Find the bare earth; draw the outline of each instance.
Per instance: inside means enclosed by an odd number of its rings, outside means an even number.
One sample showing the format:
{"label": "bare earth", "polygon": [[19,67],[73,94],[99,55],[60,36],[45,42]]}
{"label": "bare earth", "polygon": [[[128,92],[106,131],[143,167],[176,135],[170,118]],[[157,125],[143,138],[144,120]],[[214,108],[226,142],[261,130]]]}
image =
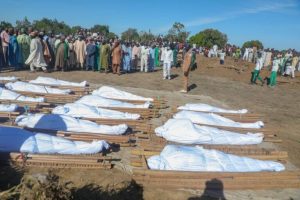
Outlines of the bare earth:
{"label": "bare earth", "polygon": [[[57,72],[46,74],[41,72],[35,73],[28,73],[27,71],[15,72],[1,73],[2,76],[16,76],[28,79],[33,79],[38,76],[48,76],[71,81],[78,81],[88,80],[93,86],[108,85],[116,86],[131,92],[145,96],[165,96],[170,106],[193,102],[201,102],[235,109],[246,108],[252,112],[263,114],[269,119],[269,124],[283,141],[282,143],[276,144],[276,147],[289,152],[289,161],[297,167],[300,167],[300,102],[300,78],[292,79],[279,77],[280,80],[290,81],[291,83],[280,84],[275,88],[262,87],[259,85],[250,85],[249,82],[252,70],[254,65],[240,61],[236,62],[229,58],[225,60],[225,66],[219,65],[218,59],[211,59],[202,57],[198,57],[198,69],[190,75],[190,83],[194,88],[187,94],[182,94],[178,92],[181,88],[182,82],[182,76],[181,69],[172,68],[172,73],[175,77],[171,80],[162,80],[162,71],[158,71],[153,73],[139,73],[125,74],[121,76],[110,74],[106,74],[95,72],[83,72],[79,71],[65,72]],[[64,181],[73,181],[77,187],[85,189],[84,192],[94,190],[83,186],[93,184],[105,186],[108,184],[114,188],[122,187],[131,179],[130,175],[131,171],[129,164],[129,149],[123,149],[115,155],[121,157],[122,161],[112,171],[82,170],[58,170],[57,174],[61,176]],[[128,191],[131,197],[127,199],[197,199],[207,199],[202,197],[203,191],[169,191],[157,189],[150,189],[146,187]],[[261,191],[224,191],[226,199],[300,199],[300,191],[293,189],[287,189],[283,190]],[[153,123],[158,125],[163,123],[167,118],[164,116],[160,118],[153,120]],[[32,173],[45,172],[46,169],[32,169],[25,173]],[[267,76],[270,71],[262,71],[263,77]],[[162,112],[168,113],[170,109]],[[89,200],[96,196],[90,196]]]}

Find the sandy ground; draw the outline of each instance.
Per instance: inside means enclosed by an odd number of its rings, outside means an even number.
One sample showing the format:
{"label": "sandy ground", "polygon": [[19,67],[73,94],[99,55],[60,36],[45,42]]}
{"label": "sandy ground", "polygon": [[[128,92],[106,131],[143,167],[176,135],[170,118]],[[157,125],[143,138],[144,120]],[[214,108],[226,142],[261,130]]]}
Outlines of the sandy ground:
{"label": "sandy ground", "polygon": [[[61,79],[73,81],[80,81],[87,80],[94,86],[107,85],[111,85],[119,87],[131,92],[145,96],[164,96],[168,101],[169,105],[173,106],[193,102],[201,102],[235,109],[246,108],[253,112],[260,113],[266,115],[269,120],[269,124],[283,141],[282,143],[276,144],[276,148],[283,150],[288,151],[290,164],[300,167],[300,112],[299,108],[300,96],[299,78],[292,80],[288,78],[279,78],[293,83],[281,84],[274,88],[262,87],[259,85],[250,85],[249,81],[253,64],[245,63],[241,61],[237,62],[227,58],[225,66],[220,66],[217,59],[210,59],[202,57],[198,58],[198,69],[191,73],[191,78],[190,83],[194,88],[187,94],[182,94],[178,92],[181,88],[182,82],[182,78],[181,69],[172,69],[173,80],[162,80],[162,71],[158,71],[153,73],[139,73],[125,74],[121,76],[110,74],[104,74],[96,72],[82,72],[78,71],[70,72],[58,72],[47,74],[41,72],[37,73],[19,72],[1,73],[2,76],[14,75],[28,79],[32,79],[40,75],[49,76]],[[75,182],[77,187],[81,188],[89,184],[96,184],[104,186],[108,184],[117,187],[124,185],[124,181],[130,181],[129,153],[128,149],[119,152],[115,155],[122,157],[123,161],[114,170],[106,172],[101,172],[94,170],[59,170],[57,173],[65,180],[71,181]],[[288,189],[284,190],[258,191],[224,191],[224,194],[227,199],[300,199],[300,194],[299,190]],[[138,199],[142,198],[149,199],[207,199],[202,196],[203,191],[169,191],[157,189],[155,190],[147,188],[139,188],[132,191],[133,199]],[[165,116],[155,120],[151,123],[161,124],[166,120]],[[35,173],[44,171],[47,169],[31,169],[26,173]],[[269,74],[269,71],[262,71],[263,77]],[[217,197],[220,194],[210,194]],[[170,112],[170,109],[163,112]]]}

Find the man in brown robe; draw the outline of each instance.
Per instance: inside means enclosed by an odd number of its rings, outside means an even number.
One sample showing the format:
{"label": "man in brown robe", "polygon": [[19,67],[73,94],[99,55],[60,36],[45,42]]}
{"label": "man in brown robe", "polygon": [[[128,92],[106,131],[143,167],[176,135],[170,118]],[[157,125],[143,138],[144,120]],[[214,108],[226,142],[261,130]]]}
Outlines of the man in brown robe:
{"label": "man in brown robe", "polygon": [[114,74],[118,73],[116,74],[120,75],[120,67],[122,55],[122,51],[120,45],[121,44],[117,41],[116,40],[114,47],[112,49],[112,66],[113,74]]}
{"label": "man in brown robe", "polygon": [[58,69],[62,69],[60,70],[64,71],[68,60],[68,45],[65,41],[65,36],[61,36],[60,41],[60,42],[57,47],[56,56],[55,67],[55,71],[57,71]]}
{"label": "man in brown robe", "polygon": [[183,89],[179,92],[186,93],[188,92],[188,85],[189,77],[189,73],[192,67],[195,63],[195,53],[191,50],[193,49],[189,49],[185,54],[183,63],[182,67],[183,73]]}

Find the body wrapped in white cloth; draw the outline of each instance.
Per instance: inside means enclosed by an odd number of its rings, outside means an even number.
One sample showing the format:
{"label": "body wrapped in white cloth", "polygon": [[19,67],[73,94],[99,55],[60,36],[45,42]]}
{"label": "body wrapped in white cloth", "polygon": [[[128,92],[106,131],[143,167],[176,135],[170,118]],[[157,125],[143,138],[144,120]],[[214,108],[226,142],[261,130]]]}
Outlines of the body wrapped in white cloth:
{"label": "body wrapped in white cloth", "polygon": [[106,98],[114,99],[125,100],[132,100],[149,101],[153,101],[153,99],[151,98],[146,98],[141,96],[135,95],[131,93],[120,90],[117,89],[112,87],[107,86],[103,86],[98,89],[93,91],[92,93],[93,95],[97,95]]}
{"label": "body wrapped in white cloth", "polygon": [[17,93],[13,91],[8,90],[3,88],[0,88],[0,99],[3,100],[12,100],[19,101],[36,102],[43,102],[46,100],[42,97],[28,97]]}
{"label": "body wrapped in white cloth", "polygon": [[52,110],[52,114],[59,114],[66,115],[74,117],[85,118],[106,119],[130,119],[135,120],[140,118],[140,114],[134,114],[121,112],[113,110],[106,109],[100,108],[94,106],[90,106],[85,104],[77,103],[71,103],[56,107]]}
{"label": "body wrapped in white cloth", "polygon": [[78,132],[95,133],[113,135],[119,135],[123,134],[127,131],[128,127],[126,124],[122,124],[113,126],[105,125],[100,125],[96,123],[86,120],[82,120],[74,118],[70,116],[63,115],[47,114],[31,114],[27,115],[21,115],[17,117],[15,121],[18,126],[23,126],[31,128],[43,129],[54,130],[74,132],[74,133]]}
{"label": "body wrapped in white cloth", "polygon": [[168,170],[187,171],[210,172],[248,172],[271,171],[283,171],[285,168],[283,164],[272,161],[264,161],[225,153],[220,151],[214,150],[209,150],[199,146],[193,147],[182,146],[172,145],[167,145],[162,151],[159,155],[152,156],[147,159],[147,163],[150,169],[155,170]]}
{"label": "body wrapped in white cloth", "polygon": [[37,85],[29,83],[18,81],[16,82],[10,82],[5,84],[5,87],[11,90],[27,92],[31,92],[47,94],[70,94],[71,92],[71,90],[67,89],[63,90],[61,89],[53,88],[45,86]]}
{"label": "body wrapped in white cloth", "polygon": [[34,80],[30,80],[29,83],[45,85],[58,86],[69,86],[80,87],[84,87],[88,85],[87,81],[84,81],[79,83],[66,81],[52,78],[48,77],[43,77],[39,76]]}
{"label": "body wrapped in white cloth", "polygon": [[246,123],[236,122],[232,120],[213,113],[204,113],[192,111],[180,111],[173,116],[174,119],[188,119],[192,121],[193,123],[197,123],[205,125],[222,126],[227,127],[246,128],[251,128],[258,129],[263,127],[264,125],[263,121],[259,121],[252,123]]}
{"label": "body wrapped in white cloth", "polygon": [[111,107],[132,108],[148,108],[150,107],[150,103],[148,102],[143,103],[145,104],[139,104],[137,105],[121,101],[104,98],[96,95],[87,95],[80,98],[80,99],[75,102],[76,103],[80,103],[93,106],[100,107]]}
{"label": "body wrapped in white cloth", "polygon": [[217,107],[206,104],[199,103],[197,104],[186,104],[177,108],[179,110],[184,110],[205,112],[220,113],[229,113],[244,114],[248,112],[248,110],[247,109],[235,110],[230,110]]}
{"label": "body wrapped in white cloth", "polygon": [[18,108],[19,107],[15,104],[0,104],[0,112],[13,112],[17,110]]}
{"label": "body wrapped in white cloth", "polygon": [[234,132],[222,130],[217,128],[210,127],[193,124],[190,120],[186,119],[170,119],[162,126],[155,129],[156,135],[164,138],[169,141],[184,144],[203,144],[226,145],[249,145],[258,144],[263,141],[263,133],[252,133],[242,134]]}
{"label": "body wrapped in white cloth", "polygon": [[98,153],[110,147],[107,142],[102,140],[100,141],[94,141],[90,143],[78,141],[72,141],[59,137],[48,135],[49,134],[33,133],[19,128],[7,127],[0,127],[0,152],[21,152],[28,153],[51,154],[91,154]]}

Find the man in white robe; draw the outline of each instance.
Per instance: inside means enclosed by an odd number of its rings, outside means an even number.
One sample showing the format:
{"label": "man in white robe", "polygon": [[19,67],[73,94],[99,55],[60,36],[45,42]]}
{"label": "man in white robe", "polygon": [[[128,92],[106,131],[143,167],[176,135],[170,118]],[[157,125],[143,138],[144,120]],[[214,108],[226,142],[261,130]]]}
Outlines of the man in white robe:
{"label": "man in white robe", "polygon": [[30,34],[32,38],[30,45],[30,54],[29,56],[25,62],[26,65],[30,65],[30,68],[31,72],[35,72],[35,68],[43,68],[41,69],[45,72],[48,72],[46,66],[47,68],[47,65],[44,59],[43,51],[43,47],[39,38],[37,32],[33,32]]}

